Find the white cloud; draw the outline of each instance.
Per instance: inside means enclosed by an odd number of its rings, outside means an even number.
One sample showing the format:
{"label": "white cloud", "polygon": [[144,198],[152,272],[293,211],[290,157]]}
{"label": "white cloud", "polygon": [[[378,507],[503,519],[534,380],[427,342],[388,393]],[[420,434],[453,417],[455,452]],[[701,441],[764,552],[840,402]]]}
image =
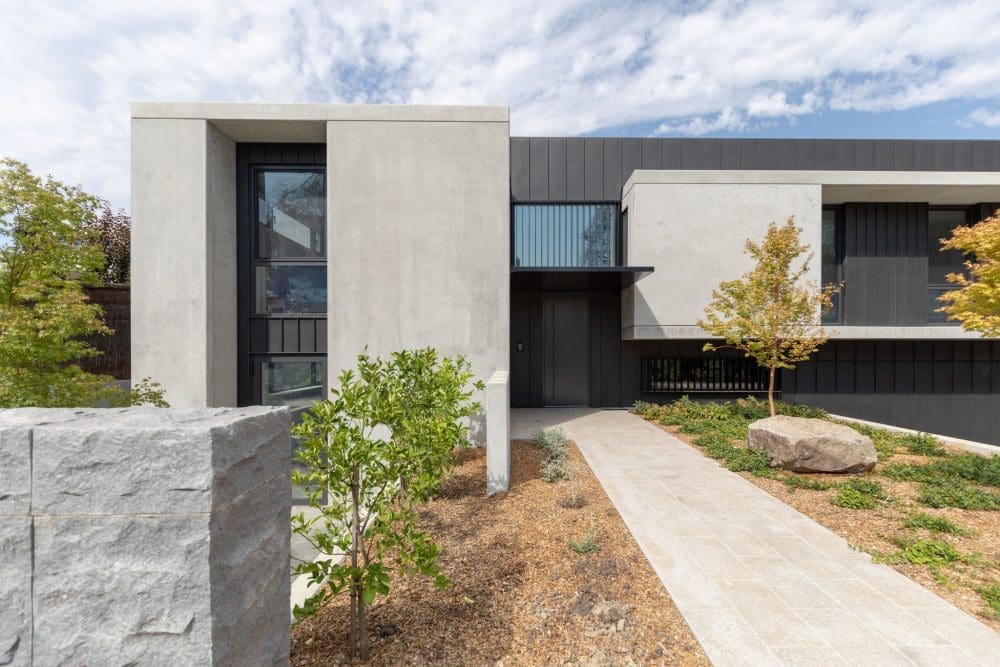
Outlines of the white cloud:
{"label": "white cloud", "polygon": [[988,127],[1000,127],[1000,111],[990,111],[983,107],[979,107],[969,113],[965,120],[961,123],[964,125],[980,125]]}
{"label": "white cloud", "polygon": [[659,125],[654,132],[658,135],[677,134],[697,136],[719,131],[734,132],[747,128],[747,118],[740,112],[727,107],[713,118],[699,116],[688,120],[676,122],[665,122]]}
{"label": "white cloud", "polygon": [[[131,3],[114,0],[45,1],[0,0],[2,57],[0,67],[0,154],[26,159],[33,168],[82,185],[122,206],[128,205],[128,102],[132,100],[219,100],[230,101],[474,103],[510,104],[515,134],[575,134],[641,123],[667,133],[743,132],[829,110],[886,111],[956,100],[991,105],[1000,90],[1000,53],[990,47],[1000,39],[1000,4],[990,0],[887,0],[874,6],[865,0],[789,0],[622,3],[511,0],[503,3],[472,3],[449,0],[347,2],[343,0],[240,0],[223,4],[201,0]],[[989,126],[975,111],[965,121]]]}

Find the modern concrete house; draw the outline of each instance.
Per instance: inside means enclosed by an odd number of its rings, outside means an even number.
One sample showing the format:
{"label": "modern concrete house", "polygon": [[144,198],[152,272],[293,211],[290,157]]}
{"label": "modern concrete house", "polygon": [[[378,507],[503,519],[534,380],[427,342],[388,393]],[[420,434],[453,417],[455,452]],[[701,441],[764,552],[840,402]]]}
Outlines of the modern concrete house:
{"label": "modern concrete house", "polygon": [[1000,201],[1000,142],[973,141],[591,138],[511,138],[506,107],[136,103],[132,108],[133,297],[132,375],[161,380],[173,406],[280,404],[308,406],[365,347],[373,354],[428,344],[447,354],[466,353],[480,378],[508,369],[512,407],[580,405],[611,408],[681,396],[732,397],[766,390],[763,373],[737,354],[700,352],[706,336],[695,324],[716,285],[749,269],[743,241],[762,236],[767,224],[794,215],[816,255],[810,274],[814,282],[847,282],[827,319],[836,336],[814,359],[780,378],[783,399],[818,405],[838,414],[985,442],[1000,443],[1000,343],[967,333],[935,312],[947,273],[962,270],[962,257],[938,250],[938,239],[992,212]]}

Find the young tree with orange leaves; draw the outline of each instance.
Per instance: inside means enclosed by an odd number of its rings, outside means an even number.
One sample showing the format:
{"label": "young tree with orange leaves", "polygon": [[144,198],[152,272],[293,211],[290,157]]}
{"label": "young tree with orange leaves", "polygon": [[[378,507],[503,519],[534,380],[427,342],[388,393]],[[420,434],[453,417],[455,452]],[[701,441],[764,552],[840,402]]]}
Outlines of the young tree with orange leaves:
{"label": "young tree with orange leaves", "polygon": [[948,274],[948,282],[957,285],[957,289],[941,295],[939,299],[944,305],[937,311],[947,313],[949,320],[958,320],[964,329],[977,332],[991,338],[1000,337],[1000,209],[992,215],[972,226],[960,226],[954,229],[950,238],[942,240],[941,247],[947,250],[958,250],[968,255],[965,264],[968,274]]}
{"label": "young tree with orange leaves", "polygon": [[830,336],[819,324],[822,312],[831,307],[833,295],[841,289],[841,285],[817,286],[805,280],[812,254],[801,240],[801,231],[791,216],[781,227],[772,221],[761,243],[746,240],[746,251],[755,261],[755,267],[738,279],[724,282],[713,292],[711,302],[705,307],[705,317],[697,323],[707,334],[724,339],[724,344],[706,343],[704,351],[726,348],[738,349],[769,371],[768,400],[771,415],[775,416],[774,393],[776,371],[780,368],[793,368],[797,362],[806,361]]}

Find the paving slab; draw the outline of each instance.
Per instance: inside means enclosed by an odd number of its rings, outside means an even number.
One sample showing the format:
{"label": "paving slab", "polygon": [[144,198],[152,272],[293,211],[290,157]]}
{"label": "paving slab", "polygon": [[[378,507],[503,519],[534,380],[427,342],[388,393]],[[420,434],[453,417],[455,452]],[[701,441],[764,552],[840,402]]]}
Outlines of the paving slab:
{"label": "paving slab", "polygon": [[847,541],[656,426],[623,410],[563,409],[512,410],[512,438],[530,438],[540,427],[559,426],[574,440],[712,662],[717,665],[913,665],[917,664],[992,665],[1000,664],[1000,636],[980,621],[889,567],[872,562],[869,555],[851,549]]}

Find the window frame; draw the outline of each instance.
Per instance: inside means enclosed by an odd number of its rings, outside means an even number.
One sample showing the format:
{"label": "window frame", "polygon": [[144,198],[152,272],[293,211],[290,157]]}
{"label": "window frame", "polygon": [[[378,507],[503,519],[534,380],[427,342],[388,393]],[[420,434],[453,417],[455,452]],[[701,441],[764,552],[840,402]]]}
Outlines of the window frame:
{"label": "window frame", "polygon": [[[315,319],[328,317],[329,307],[329,276],[327,272],[327,295],[326,308],[323,312],[303,313],[261,313],[256,310],[257,299],[256,276],[258,267],[287,266],[320,266],[328,271],[329,243],[329,233],[325,237],[326,244],[320,257],[288,258],[284,257],[266,258],[258,257],[259,239],[259,218],[258,175],[263,172],[301,172],[320,173],[323,178],[323,193],[325,201],[328,185],[327,170],[325,166],[307,165],[282,165],[254,164],[249,167],[250,224],[249,237],[249,293],[250,319],[283,319],[287,318],[302,319]],[[325,218],[328,229],[329,226],[329,211],[325,209]]]}
{"label": "window frame", "polygon": [[[933,253],[942,252],[937,238],[932,241],[930,231],[930,215],[936,211],[963,211],[965,219],[960,225],[969,225],[973,223],[973,205],[928,205],[927,251],[928,249],[925,278],[925,284],[928,307],[925,313],[927,319],[926,326],[935,326],[958,327],[959,323],[945,319],[941,321],[932,321],[932,314],[930,307],[931,290],[953,290],[958,288],[953,284],[946,282],[931,282],[930,275],[931,269],[930,260]],[[935,298],[936,307],[943,305]],[[961,271],[964,272],[964,265]]]}
{"label": "window frame", "polygon": [[580,265],[552,265],[516,264],[517,254],[517,240],[516,209],[520,207],[537,206],[542,207],[571,206],[607,206],[612,208],[615,213],[614,228],[611,232],[611,239],[615,247],[610,255],[611,263],[608,267],[616,267],[625,266],[622,251],[622,222],[623,210],[621,201],[605,200],[576,200],[574,201],[511,201],[509,211],[510,219],[510,253],[509,264],[511,268],[520,268],[525,267],[535,269],[555,268],[564,270],[569,269],[577,269],[584,271],[600,267]]}
{"label": "window frame", "polygon": [[822,205],[821,210],[820,282],[822,287],[826,285],[823,281],[822,275],[823,263],[822,231],[823,219],[823,213],[831,210],[834,214],[834,271],[835,275],[833,283],[838,284],[843,283],[843,288],[832,297],[836,305],[835,318],[821,321],[822,325],[834,325],[843,324],[844,320],[845,303],[848,284],[845,274],[846,238],[845,209],[844,205]]}

